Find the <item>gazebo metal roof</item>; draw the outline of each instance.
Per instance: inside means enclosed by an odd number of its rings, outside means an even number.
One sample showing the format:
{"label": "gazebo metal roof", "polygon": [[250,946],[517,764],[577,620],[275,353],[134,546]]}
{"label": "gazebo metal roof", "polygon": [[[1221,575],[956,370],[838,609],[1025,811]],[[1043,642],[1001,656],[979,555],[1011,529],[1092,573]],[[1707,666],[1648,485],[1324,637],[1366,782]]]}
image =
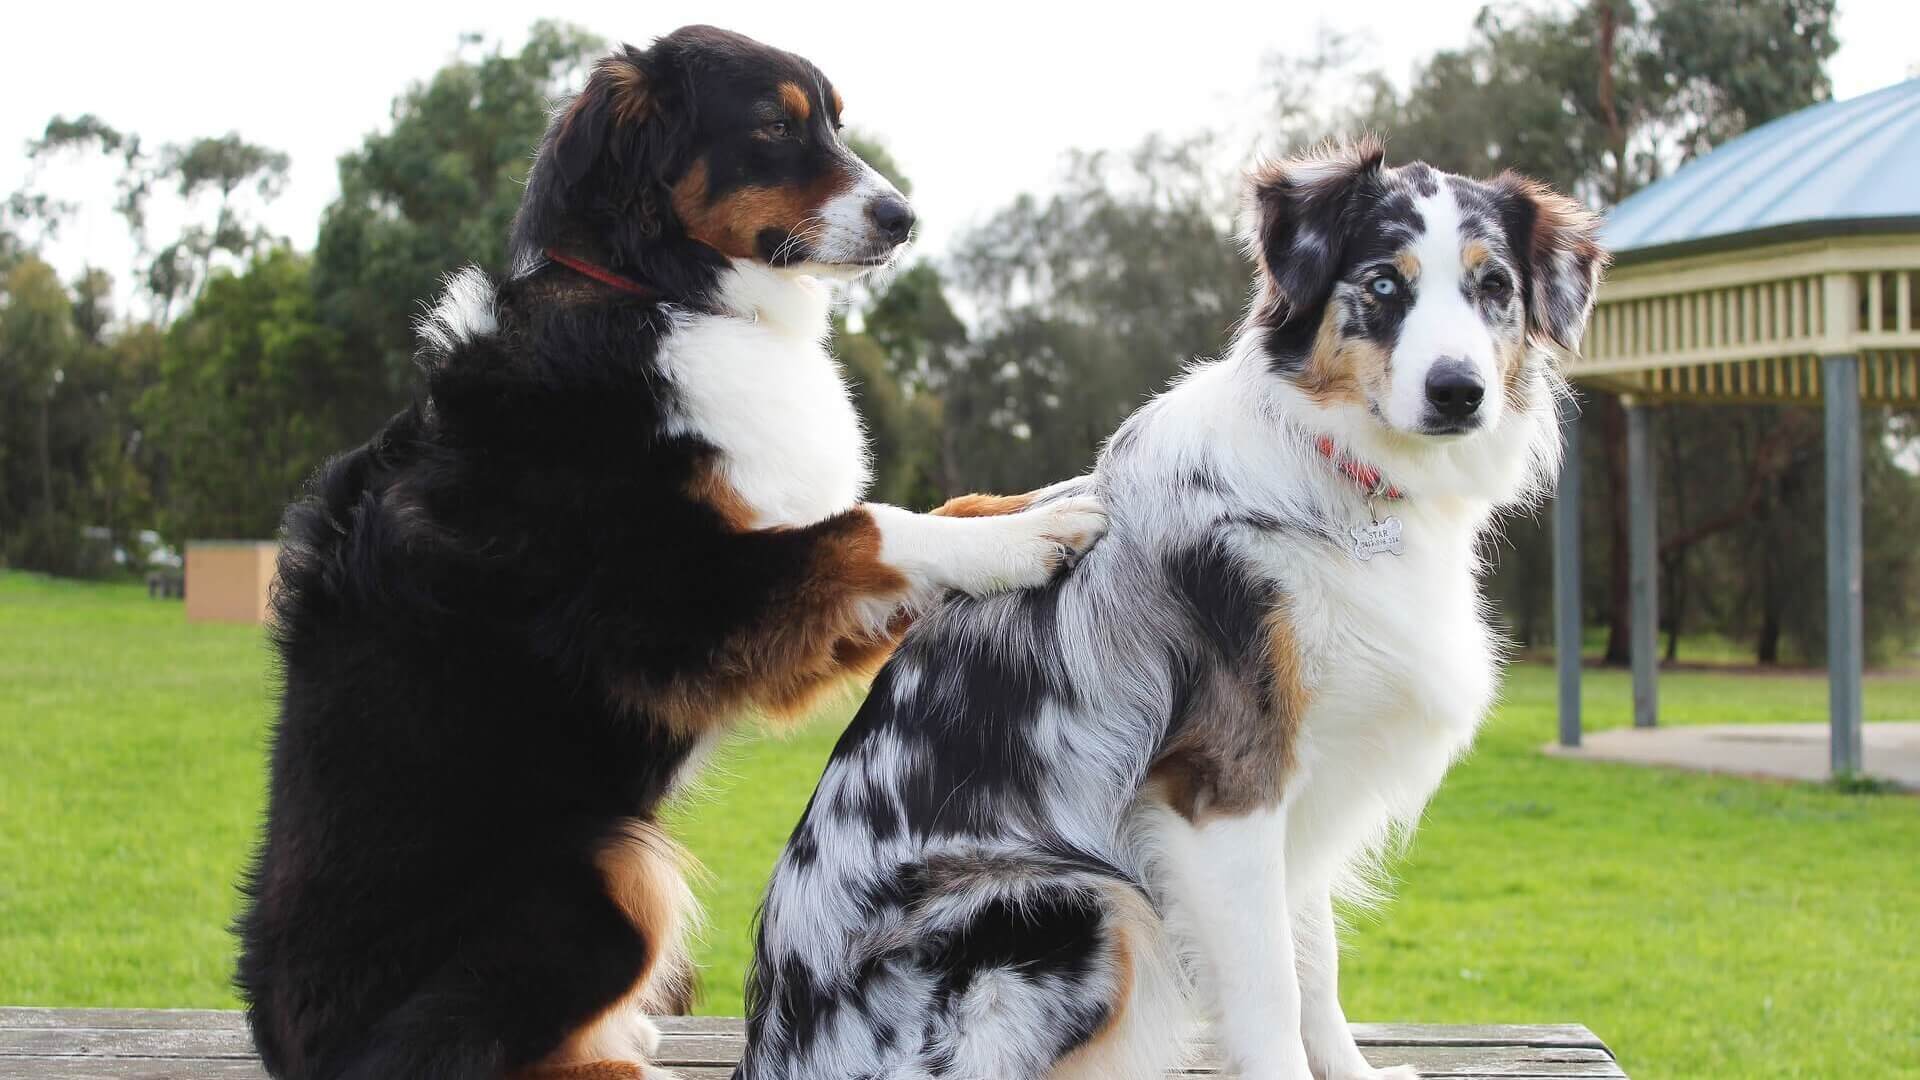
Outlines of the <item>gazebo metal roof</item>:
{"label": "gazebo metal roof", "polygon": [[1815,105],[1745,133],[1622,202],[1607,218],[1602,236],[1624,265],[1661,257],[1778,239],[1865,232],[1920,231],[1920,77],[1854,98]]}
{"label": "gazebo metal roof", "polygon": [[1821,398],[1821,358],[1857,356],[1860,395],[1868,402],[1920,405],[1920,150],[1920,78],[1852,99],[1812,106],[1734,139],[1625,200],[1608,215],[1602,236],[1617,256],[1581,350],[1566,366],[1569,377],[1649,401],[1674,400],[1816,403]]}

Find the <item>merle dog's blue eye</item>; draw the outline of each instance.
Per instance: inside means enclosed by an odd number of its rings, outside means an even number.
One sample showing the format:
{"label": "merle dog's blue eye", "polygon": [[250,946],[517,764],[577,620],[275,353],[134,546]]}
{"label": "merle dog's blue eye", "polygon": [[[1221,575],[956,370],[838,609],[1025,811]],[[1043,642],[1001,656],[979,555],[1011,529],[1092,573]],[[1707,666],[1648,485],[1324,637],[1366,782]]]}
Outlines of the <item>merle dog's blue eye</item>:
{"label": "merle dog's blue eye", "polygon": [[1383,276],[1374,278],[1370,286],[1374,295],[1385,298],[1394,296],[1398,291],[1398,283],[1390,277]]}

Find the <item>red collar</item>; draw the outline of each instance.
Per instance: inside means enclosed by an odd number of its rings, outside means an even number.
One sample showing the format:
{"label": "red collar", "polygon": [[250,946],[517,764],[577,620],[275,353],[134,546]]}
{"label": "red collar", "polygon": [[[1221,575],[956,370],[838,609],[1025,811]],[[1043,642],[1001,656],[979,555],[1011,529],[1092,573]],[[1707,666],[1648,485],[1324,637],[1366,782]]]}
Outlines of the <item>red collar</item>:
{"label": "red collar", "polygon": [[1378,469],[1341,454],[1330,437],[1322,436],[1315,443],[1319,453],[1333,463],[1360,487],[1369,498],[1382,497],[1392,501],[1404,498],[1402,492],[1396,487],[1388,483]]}
{"label": "red collar", "polygon": [[544,256],[552,262],[566,267],[586,277],[644,299],[659,299],[659,293],[652,288],[586,260],[566,254],[553,247],[544,249]]}

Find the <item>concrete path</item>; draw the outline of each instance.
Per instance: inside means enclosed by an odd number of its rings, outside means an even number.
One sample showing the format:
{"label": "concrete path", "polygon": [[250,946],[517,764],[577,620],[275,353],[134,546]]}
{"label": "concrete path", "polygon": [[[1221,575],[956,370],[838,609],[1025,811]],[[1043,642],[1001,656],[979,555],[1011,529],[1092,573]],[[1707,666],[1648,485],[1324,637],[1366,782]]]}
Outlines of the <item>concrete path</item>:
{"label": "concrete path", "polygon": [[[1584,733],[1582,748],[1568,749],[1552,743],[1544,749],[1553,756],[1679,768],[1688,770],[1820,782],[1828,778],[1829,728],[1821,723],[1739,725],[1666,726],[1649,729],[1622,728]],[[1871,722],[1863,725],[1864,763],[1866,774],[1920,791],[1920,722]]]}

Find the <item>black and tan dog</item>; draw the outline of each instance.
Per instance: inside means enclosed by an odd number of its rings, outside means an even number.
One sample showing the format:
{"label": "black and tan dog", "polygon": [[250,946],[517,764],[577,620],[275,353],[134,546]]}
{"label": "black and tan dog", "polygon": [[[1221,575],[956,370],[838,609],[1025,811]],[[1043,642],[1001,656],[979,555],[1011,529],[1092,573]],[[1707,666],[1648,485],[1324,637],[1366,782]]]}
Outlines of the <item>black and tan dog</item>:
{"label": "black and tan dog", "polygon": [[912,228],[908,204],[840,139],[840,96],[809,62],[730,33],[697,26],[606,58],[544,138],[515,229],[511,280],[460,272],[422,328],[425,393],[366,445],[327,464],[288,515],[273,618],[284,676],[265,837],[247,883],[238,982],[269,1071],[288,1078],[642,1077],[654,1034],[645,1013],[678,1006],[690,986],[682,939],[691,904],[676,850],[655,825],[655,811],[735,715],[796,712],[846,670],[872,666],[913,611],[948,589],[974,594],[1040,583],[1105,527],[1097,502],[972,499],[937,517],[860,501],[869,477],[865,439],[825,339],[829,278],[848,278],[888,261]]}

